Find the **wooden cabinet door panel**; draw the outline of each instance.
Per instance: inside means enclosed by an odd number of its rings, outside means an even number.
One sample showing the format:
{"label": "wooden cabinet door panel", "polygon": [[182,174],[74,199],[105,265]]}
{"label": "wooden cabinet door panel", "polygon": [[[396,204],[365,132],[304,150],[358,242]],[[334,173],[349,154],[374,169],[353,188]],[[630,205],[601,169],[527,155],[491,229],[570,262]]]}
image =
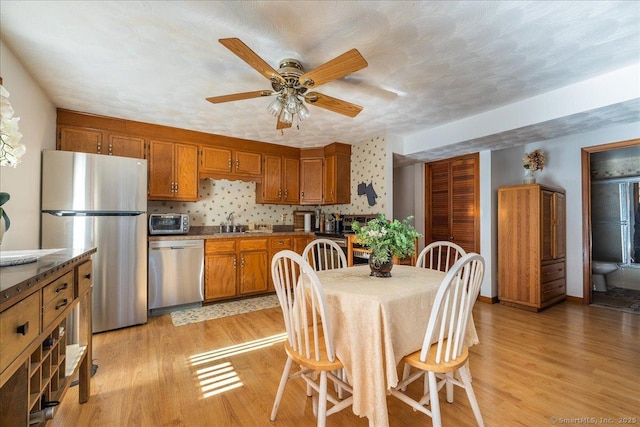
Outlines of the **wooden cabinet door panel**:
{"label": "wooden cabinet door panel", "polygon": [[554,198],[554,235],[555,249],[554,258],[558,259],[561,258],[565,258],[566,250],[566,198],[564,194],[560,193],[555,193]]}
{"label": "wooden cabinet door panel", "polygon": [[284,190],[282,200],[287,203],[292,204],[298,204],[300,201],[300,163],[299,159],[285,158],[283,160],[283,165],[282,182]]}
{"label": "wooden cabinet door panel", "polygon": [[101,154],[103,151],[103,134],[101,131],[81,128],[65,127],[61,126],[59,129],[59,150],[81,152],[95,154]]}
{"label": "wooden cabinet door panel", "polygon": [[135,158],[145,158],[145,152],[144,139],[142,138],[114,135],[109,135],[108,154],[111,155]]}
{"label": "wooden cabinet door panel", "polygon": [[267,276],[267,251],[262,251],[258,252],[241,252],[240,257],[239,294],[246,294],[264,291],[267,291],[268,287]]}
{"label": "wooden cabinet door panel", "polygon": [[340,204],[347,204],[351,203],[351,160],[350,156],[344,155],[336,155],[335,176],[335,203]]}
{"label": "wooden cabinet door panel", "polygon": [[211,300],[221,298],[236,296],[236,283],[237,265],[235,252],[232,254],[219,254],[206,256],[205,261],[206,270],[205,271],[205,300]]}
{"label": "wooden cabinet door panel", "polygon": [[175,199],[196,201],[198,198],[198,178],[197,161],[198,149],[196,145],[182,144],[175,144],[175,184],[176,188]]}
{"label": "wooden cabinet door panel", "polygon": [[235,151],[235,165],[234,172],[239,174],[254,175],[260,175],[262,171],[262,157],[260,153],[249,152],[239,151]]}
{"label": "wooden cabinet door panel", "polygon": [[174,144],[169,142],[155,141],[150,141],[148,169],[149,171],[149,197],[153,199],[154,197],[163,198],[174,198],[173,186],[174,178]]}
{"label": "wooden cabinet door panel", "polygon": [[314,158],[312,159],[302,159],[300,164],[301,172],[301,192],[300,203],[301,205],[312,204],[321,204],[323,201],[323,178],[323,158]]}
{"label": "wooden cabinet door panel", "polygon": [[200,168],[202,172],[219,172],[230,173],[232,170],[232,153],[230,149],[209,147],[202,147],[202,155]]}
{"label": "wooden cabinet door panel", "polygon": [[264,172],[262,186],[262,203],[276,203],[281,201],[282,195],[282,158],[277,156],[265,156],[264,161]]}
{"label": "wooden cabinet door panel", "polygon": [[330,156],[325,158],[324,163],[324,204],[332,204],[336,203],[336,156]]}

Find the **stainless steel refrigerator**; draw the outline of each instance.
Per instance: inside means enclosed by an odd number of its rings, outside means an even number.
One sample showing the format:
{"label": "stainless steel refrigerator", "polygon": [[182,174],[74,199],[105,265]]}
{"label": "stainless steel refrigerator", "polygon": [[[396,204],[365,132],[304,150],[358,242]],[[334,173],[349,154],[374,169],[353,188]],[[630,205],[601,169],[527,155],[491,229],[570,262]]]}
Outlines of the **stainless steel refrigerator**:
{"label": "stainless steel refrigerator", "polygon": [[140,324],[147,323],[147,161],[142,159],[51,150],[42,150],[41,248],[54,248],[69,247],[80,248],[97,247],[97,253],[92,256],[93,264],[92,328],[94,333]]}

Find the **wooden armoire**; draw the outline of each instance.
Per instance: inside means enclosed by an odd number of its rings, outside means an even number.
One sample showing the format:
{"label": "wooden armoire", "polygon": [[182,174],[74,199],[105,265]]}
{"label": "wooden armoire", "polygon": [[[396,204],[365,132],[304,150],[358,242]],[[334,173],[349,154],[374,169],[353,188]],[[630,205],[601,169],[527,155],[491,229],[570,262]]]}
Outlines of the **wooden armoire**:
{"label": "wooden armoire", "polygon": [[540,184],[526,184],[501,187],[498,192],[498,296],[501,303],[534,311],[539,311],[566,298],[566,272],[565,252],[566,242],[565,195],[564,190]]}

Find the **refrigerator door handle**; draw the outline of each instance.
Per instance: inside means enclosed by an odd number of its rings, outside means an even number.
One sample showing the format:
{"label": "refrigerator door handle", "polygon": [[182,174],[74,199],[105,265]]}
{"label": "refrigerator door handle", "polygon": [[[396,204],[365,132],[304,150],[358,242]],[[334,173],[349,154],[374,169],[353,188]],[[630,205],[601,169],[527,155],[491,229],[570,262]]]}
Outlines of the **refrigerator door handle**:
{"label": "refrigerator door handle", "polygon": [[41,212],[60,217],[69,216],[138,216],[146,213],[143,211],[125,211],[121,212],[107,211],[84,211],[80,210],[76,211],[62,210],[44,210]]}

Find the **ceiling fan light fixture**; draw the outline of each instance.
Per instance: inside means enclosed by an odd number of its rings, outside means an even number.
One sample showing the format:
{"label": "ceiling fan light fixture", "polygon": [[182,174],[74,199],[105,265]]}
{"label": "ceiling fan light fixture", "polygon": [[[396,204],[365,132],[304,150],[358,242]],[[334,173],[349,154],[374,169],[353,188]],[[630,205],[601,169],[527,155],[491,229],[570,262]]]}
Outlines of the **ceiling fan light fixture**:
{"label": "ceiling fan light fixture", "polygon": [[282,110],[284,105],[280,96],[278,96],[271,102],[267,108],[267,110],[272,116],[277,117],[279,116]]}
{"label": "ceiling fan light fixture", "polygon": [[293,120],[293,115],[287,108],[283,109],[282,114],[280,120],[284,123],[291,124]]}
{"label": "ceiling fan light fixture", "polygon": [[303,121],[307,118],[310,117],[310,113],[308,109],[303,105],[301,103],[301,107],[298,112],[297,111],[299,121]]}

